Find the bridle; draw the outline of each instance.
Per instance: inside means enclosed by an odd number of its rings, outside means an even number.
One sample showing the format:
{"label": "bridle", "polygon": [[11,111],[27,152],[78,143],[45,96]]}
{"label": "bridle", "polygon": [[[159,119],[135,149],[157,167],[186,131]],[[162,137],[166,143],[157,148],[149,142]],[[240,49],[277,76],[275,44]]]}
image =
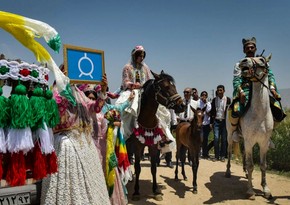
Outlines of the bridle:
{"label": "bridle", "polygon": [[[182,97],[177,93],[171,96],[165,96],[160,86],[160,83],[166,79],[161,79],[157,81],[155,79],[153,83],[153,88],[155,92],[155,100],[160,103],[164,105],[165,107],[169,109],[173,109],[176,104],[177,106],[177,101]],[[157,99],[161,99],[164,103],[162,103]]]}
{"label": "bridle", "polygon": [[248,73],[250,74],[252,75],[248,77],[246,77],[250,79],[250,81],[255,82],[259,82],[265,87],[269,90],[269,87],[263,82],[262,81],[263,78],[267,75],[268,75],[269,70],[269,66],[267,65],[266,60],[264,57],[262,57],[265,61],[265,68],[264,68],[262,73],[263,73],[262,77],[259,77],[261,76],[257,74],[257,70],[259,66],[259,65],[255,59],[254,58],[250,58],[252,62],[253,66],[250,68],[248,68]]}

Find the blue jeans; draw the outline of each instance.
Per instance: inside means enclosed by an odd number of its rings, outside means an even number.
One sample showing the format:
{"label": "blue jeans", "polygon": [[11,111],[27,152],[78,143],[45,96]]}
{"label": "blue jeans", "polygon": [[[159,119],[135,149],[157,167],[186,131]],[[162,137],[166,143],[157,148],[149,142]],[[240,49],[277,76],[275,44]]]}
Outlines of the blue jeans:
{"label": "blue jeans", "polygon": [[208,147],[207,149],[208,143],[208,138],[210,131],[210,126],[209,124],[207,125],[203,125],[202,128],[202,135],[203,139],[202,148],[202,156],[205,157],[209,157],[208,154]]}
{"label": "blue jeans", "polygon": [[214,123],[214,148],[215,158],[218,159],[220,158],[218,157],[224,158],[226,157],[227,149],[227,135],[226,124],[225,120],[215,120]]}

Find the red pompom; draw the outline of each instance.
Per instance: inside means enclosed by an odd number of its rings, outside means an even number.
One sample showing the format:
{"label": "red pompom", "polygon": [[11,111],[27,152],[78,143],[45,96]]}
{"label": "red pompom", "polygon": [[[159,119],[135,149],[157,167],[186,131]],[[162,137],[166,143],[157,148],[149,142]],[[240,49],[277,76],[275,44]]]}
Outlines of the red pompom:
{"label": "red pompom", "polygon": [[12,153],[10,156],[10,158],[7,172],[6,176],[6,180],[10,186],[20,186],[25,184],[26,177],[26,173],[25,164],[24,155],[22,151],[18,152],[20,153]]}
{"label": "red pompom", "polygon": [[45,177],[46,177],[47,173],[46,168],[46,163],[45,158],[42,154],[40,147],[38,143],[36,143],[34,148],[33,151],[34,160],[33,173],[33,178],[37,180],[41,179]]}
{"label": "red pompom", "polygon": [[50,174],[56,173],[58,170],[57,160],[57,156],[56,156],[55,152],[51,152],[53,153],[47,155],[46,157],[47,161],[47,173]]}

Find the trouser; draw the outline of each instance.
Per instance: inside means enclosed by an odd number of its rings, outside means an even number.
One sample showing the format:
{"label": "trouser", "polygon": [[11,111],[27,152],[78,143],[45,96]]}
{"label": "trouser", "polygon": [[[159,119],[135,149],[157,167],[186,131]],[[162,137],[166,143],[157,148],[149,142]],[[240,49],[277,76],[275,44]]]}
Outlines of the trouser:
{"label": "trouser", "polygon": [[209,124],[207,125],[203,125],[202,130],[202,135],[203,139],[202,146],[202,156],[204,157],[208,157],[208,148],[207,150],[208,142],[208,138],[210,131],[210,126]]}

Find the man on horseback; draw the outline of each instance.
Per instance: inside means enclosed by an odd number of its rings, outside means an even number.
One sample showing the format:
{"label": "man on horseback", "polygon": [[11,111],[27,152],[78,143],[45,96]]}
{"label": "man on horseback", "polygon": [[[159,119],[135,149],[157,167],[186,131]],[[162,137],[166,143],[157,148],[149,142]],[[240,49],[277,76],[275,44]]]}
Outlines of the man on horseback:
{"label": "man on horseback", "polygon": [[[233,103],[231,106],[231,122],[235,129],[233,133],[233,141],[239,142],[241,135],[239,128],[239,120],[241,116],[245,113],[247,108],[249,107],[250,95],[251,82],[248,78],[244,78],[241,71],[240,66],[240,62],[235,64],[234,69],[233,88],[234,86],[233,97]],[[282,109],[280,103],[277,103],[282,99],[277,89],[275,78],[271,69],[269,67],[268,74],[269,89],[272,95],[273,99],[277,101],[275,105],[278,109]],[[253,37],[248,39],[242,39],[243,47],[243,51],[246,55],[246,57],[254,58],[257,50],[256,45],[256,39],[257,38]]]}

